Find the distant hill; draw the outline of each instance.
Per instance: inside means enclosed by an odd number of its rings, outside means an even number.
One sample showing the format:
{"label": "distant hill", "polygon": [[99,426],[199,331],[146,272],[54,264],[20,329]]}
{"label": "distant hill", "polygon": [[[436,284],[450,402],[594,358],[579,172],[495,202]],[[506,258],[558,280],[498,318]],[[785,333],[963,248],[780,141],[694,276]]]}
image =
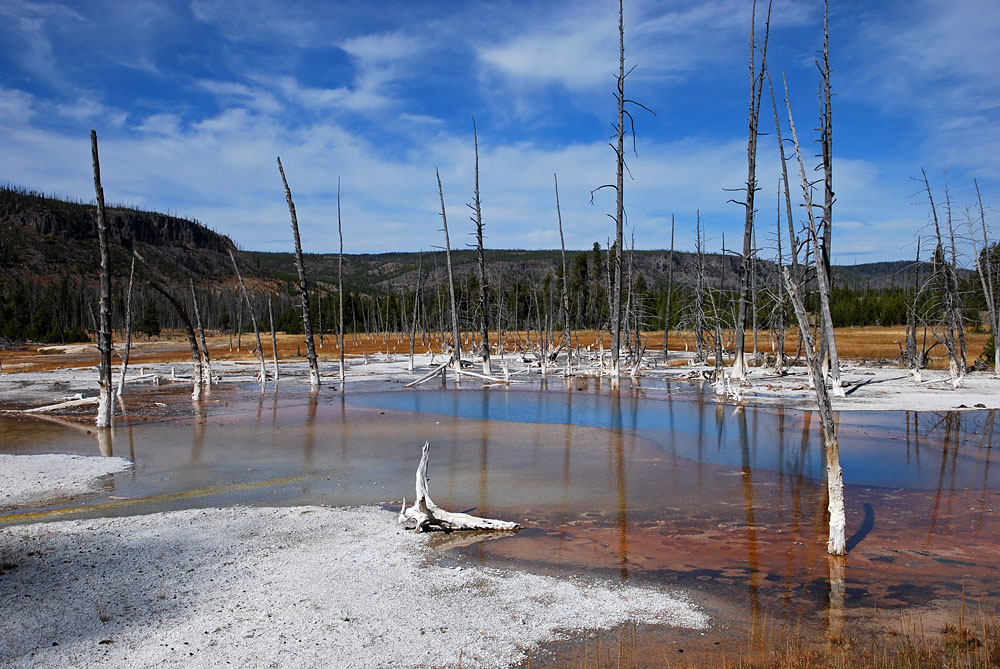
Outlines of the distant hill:
{"label": "distant hill", "polygon": [[[97,281],[99,268],[95,206],[51,197],[38,193],[6,187],[0,189],[0,270],[6,276],[45,282],[68,276],[87,282]],[[106,209],[112,250],[112,275],[127,276],[133,248],[143,257],[150,271],[169,284],[184,285],[190,277],[200,283],[229,283],[232,271],[227,249],[234,246],[230,239],[211,230],[199,222],[131,208],[113,206]]]}
{"label": "distant hill", "polygon": [[[48,281],[68,275],[96,282],[98,266],[95,206],[5,186],[0,189],[0,269],[5,275]],[[234,278],[227,250],[235,247],[231,239],[196,221],[129,207],[113,206],[108,209],[114,275],[126,276],[131,249],[137,250],[160,276],[177,285],[186,284],[189,278],[201,284],[233,287]],[[344,254],[344,284],[364,292],[394,292],[413,289],[421,253],[415,252],[392,252],[375,254]],[[562,259],[559,250],[518,250],[486,249],[489,272],[498,277],[540,278],[558,273]],[[835,282],[856,290],[911,286],[915,264],[909,260],[834,267]],[[241,270],[250,284],[297,283],[293,253],[240,251]],[[665,250],[636,250],[633,270],[653,286],[665,284],[671,255]],[[738,282],[739,260],[734,256],[707,254],[706,259],[711,286],[731,288]],[[338,254],[305,254],[305,262],[310,280],[336,286]],[[696,276],[696,254],[678,251],[674,255],[674,282],[692,286]],[[423,252],[424,279],[431,283],[445,278],[444,251]],[[476,270],[476,252],[466,248],[452,252],[456,276],[463,280]],[[571,264],[581,252],[591,258],[589,250],[567,250],[567,262]],[[766,275],[776,271],[773,262],[761,260],[759,266]],[[921,262],[921,273],[928,274],[930,264]]]}
{"label": "distant hill", "polygon": [[[94,328],[99,266],[95,206],[16,188],[0,186],[0,312],[0,337],[56,342],[72,329],[77,335]],[[154,278],[185,297],[194,281],[206,326],[229,329],[242,318],[242,301],[228,253],[234,242],[197,221],[125,206],[110,206],[108,212],[112,253],[112,314],[117,328],[123,323],[124,289],[133,249],[145,259],[137,269],[136,315],[156,316],[165,328],[180,325],[172,309],[143,279]],[[344,280],[350,301],[350,319],[364,319],[373,302],[361,295],[393,296],[379,303],[401,311],[399,296],[414,291],[421,261],[425,288],[446,282],[444,251],[344,255]],[[279,329],[290,331],[300,322],[293,253],[242,251],[237,255],[245,281],[262,309],[263,295],[271,295]],[[675,288],[695,285],[697,258],[694,253],[644,249],[624,258],[655,304],[648,308],[663,309],[668,274],[672,262]],[[516,292],[515,282],[536,284],[561,272],[560,251],[486,249],[490,286]],[[916,263],[899,261],[834,267],[834,284],[868,296],[870,302],[889,289],[912,287]],[[577,319],[590,324],[589,307],[579,307],[586,295],[603,293],[607,278],[607,250],[599,251],[601,267],[595,272],[593,250],[567,250],[571,293],[578,295]],[[314,302],[337,287],[338,254],[305,254],[308,280],[323,289],[314,293]],[[706,254],[708,285],[734,292],[739,282],[739,259],[732,255]],[[465,248],[453,252],[454,268],[466,310],[472,300],[468,281],[477,270],[475,251]],[[890,313],[884,305],[862,309],[852,303],[839,320],[854,323],[858,313],[877,313],[872,322],[898,322],[899,308]],[[772,261],[762,260],[757,264],[759,275],[773,284],[777,268]],[[332,301],[324,301],[327,324],[334,322]],[[424,292],[428,310],[434,311],[432,290]],[[522,320],[532,314],[530,303],[521,304]],[[926,277],[931,268],[922,262],[918,270]],[[840,300],[856,302],[862,298],[840,295]],[[673,310],[683,307],[675,300]]]}

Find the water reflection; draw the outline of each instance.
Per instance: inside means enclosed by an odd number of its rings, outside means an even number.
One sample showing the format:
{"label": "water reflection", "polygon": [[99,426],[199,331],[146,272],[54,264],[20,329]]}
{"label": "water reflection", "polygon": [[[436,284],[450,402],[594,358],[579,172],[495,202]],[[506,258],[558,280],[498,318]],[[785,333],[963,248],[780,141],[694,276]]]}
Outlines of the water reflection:
{"label": "water reflection", "polygon": [[[818,426],[812,413],[748,407],[736,411],[700,396],[653,398],[653,390],[601,389],[598,381],[551,378],[547,390],[424,391],[342,396],[328,389],[315,394],[275,389],[269,401],[255,386],[232,398],[220,387],[211,402],[196,405],[191,422],[174,421],[130,426],[129,441],[135,472],[114,479],[115,495],[134,499],[117,501],[96,495],[86,500],[96,514],[131,513],[236,503],[351,505],[396,502],[413,491],[413,475],[423,440],[431,441],[431,485],[436,502],[445,507],[524,522],[530,531],[461,549],[485,564],[527,564],[539,569],[594,571],[610,579],[687,585],[692,579],[746,604],[747,620],[779,612],[788,619],[819,608],[832,635],[842,623],[845,608],[859,601],[897,606],[950,595],[962,581],[987,602],[1000,597],[993,565],[1000,529],[994,510],[1000,498],[990,464],[996,412],[926,414],[909,412],[840,416],[841,447],[845,457],[851,584],[845,585],[846,562],[830,563],[825,555],[826,499]],[[122,427],[109,434],[106,445],[83,429],[45,422],[0,420],[3,452],[61,451],[110,454],[124,442]]]}
{"label": "water reflection", "polygon": [[[567,408],[566,393],[537,390],[499,389],[464,391],[357,394],[347,400],[355,405],[489,421],[592,426],[628,431],[656,442],[667,453],[699,463],[765,469],[821,480],[826,476],[819,431],[812,429],[812,412],[754,407],[732,409],[703,395],[681,399],[644,399],[639,392],[624,390],[577,394],[571,407]],[[994,443],[994,411],[963,413],[953,412],[857,412],[846,419],[835,413],[843,443],[841,458],[846,483],[910,488],[937,489],[979,476],[982,444]],[[948,466],[930,471],[921,466],[921,439],[932,433],[945,436],[928,447]],[[741,412],[748,412],[754,427],[748,457],[741,445]],[[802,446],[791,453],[784,448],[785,432],[801,428]],[[709,404],[714,412],[714,425],[708,425]],[[894,445],[902,435],[904,449]],[[714,445],[706,450],[706,439],[712,439]]]}

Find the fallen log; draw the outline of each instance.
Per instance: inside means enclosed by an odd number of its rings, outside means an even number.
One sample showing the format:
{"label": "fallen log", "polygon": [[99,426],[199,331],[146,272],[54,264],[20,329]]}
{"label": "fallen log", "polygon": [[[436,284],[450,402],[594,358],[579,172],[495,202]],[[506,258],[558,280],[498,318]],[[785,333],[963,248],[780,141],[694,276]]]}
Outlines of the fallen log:
{"label": "fallen log", "polygon": [[399,524],[405,524],[411,520],[415,525],[406,529],[414,529],[417,533],[437,530],[448,532],[458,530],[481,530],[514,531],[521,529],[518,524],[511,522],[477,517],[468,514],[448,512],[436,506],[429,496],[427,471],[429,454],[429,441],[424,443],[420,460],[416,473],[415,482],[416,502],[407,509],[405,497],[397,520]]}
{"label": "fallen log", "polygon": [[38,407],[19,411],[22,413],[45,413],[61,409],[89,405],[98,403],[99,397],[75,397],[75,398],[55,404]]}
{"label": "fallen log", "polygon": [[425,382],[441,372],[450,364],[451,360],[449,359],[439,365],[422,377],[405,385],[406,388],[413,387]]}

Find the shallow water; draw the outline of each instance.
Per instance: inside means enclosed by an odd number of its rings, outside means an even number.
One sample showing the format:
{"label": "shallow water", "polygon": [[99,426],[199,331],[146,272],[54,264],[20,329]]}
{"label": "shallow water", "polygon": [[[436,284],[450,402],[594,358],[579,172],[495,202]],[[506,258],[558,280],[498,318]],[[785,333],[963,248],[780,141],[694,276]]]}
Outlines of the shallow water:
{"label": "shallow water", "polygon": [[818,420],[809,412],[719,405],[690,385],[609,391],[588,380],[513,388],[363,392],[341,397],[328,388],[313,396],[298,388],[260,394],[255,386],[215,389],[210,400],[193,409],[184,389],[151,389],[132,400],[131,413],[157,419],[118,427],[103,441],[81,426],[30,418],[0,418],[0,452],[60,452],[122,455],[135,461],[134,471],[105,479],[102,490],[44,507],[3,510],[0,523],[235,504],[396,504],[413,494],[413,475],[424,439],[431,442],[430,492],[442,507],[520,521],[527,529],[516,535],[457,548],[466,558],[490,565],[513,564],[539,572],[581,573],[619,580],[685,587],[719,616],[752,618],[767,609],[789,619],[807,615],[829,625],[847,609],[899,607],[958,600],[962,593],[992,604],[1000,601],[1000,574],[993,565],[1000,538],[1000,487],[989,463],[1000,436],[992,431],[997,412],[935,413],[894,412],[842,414],[840,440],[846,488],[849,557],[832,563],[825,554],[825,488]]}

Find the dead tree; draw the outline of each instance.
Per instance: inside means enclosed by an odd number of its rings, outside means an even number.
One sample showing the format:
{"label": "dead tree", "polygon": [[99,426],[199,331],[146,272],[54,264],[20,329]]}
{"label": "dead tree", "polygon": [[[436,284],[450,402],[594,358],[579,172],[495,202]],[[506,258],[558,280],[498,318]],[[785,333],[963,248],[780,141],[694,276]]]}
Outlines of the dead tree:
{"label": "dead tree", "polygon": [[[816,256],[815,264],[820,300],[820,345],[819,356],[822,368],[822,359],[828,359],[830,364],[829,372],[833,393],[838,398],[846,395],[841,383],[836,343],[834,336],[832,316],[830,310],[830,283],[815,219],[812,192],[812,184],[807,177],[788,96],[786,82],[785,87],[789,124],[800,174],[800,181],[807,218],[807,233]],[[826,378],[822,376],[812,378],[815,384],[826,384]],[[825,357],[823,343],[826,342]]]}
{"label": "dead tree", "polygon": [[414,294],[412,318],[408,328],[409,352],[409,357],[408,370],[412,372],[414,368],[414,352],[419,312],[419,307],[421,302],[422,286],[422,250],[418,258],[418,266],[416,279],[414,289]]}
{"label": "dead tree", "polygon": [[696,345],[695,361],[702,362],[707,360],[705,333],[707,321],[705,311],[707,275],[704,254],[703,232],[700,220],[700,209],[696,213],[696,277],[694,301],[694,312],[693,316]]}
{"label": "dead tree", "polygon": [[99,325],[97,334],[99,355],[99,397],[96,424],[97,428],[110,428],[112,408],[111,353],[112,346],[110,324],[110,249],[103,188],[101,183],[100,166],[96,131],[91,129],[91,138],[94,184],[97,203],[97,223],[99,242],[100,273]]}
{"label": "dead tree", "polygon": [[623,229],[625,216],[623,192],[624,184],[624,175],[626,170],[624,137],[626,133],[625,118],[629,119],[633,137],[633,150],[635,150],[634,120],[625,105],[629,103],[650,111],[642,104],[625,97],[625,80],[636,66],[625,71],[625,62],[623,2],[619,0],[619,71],[615,96],[618,103],[616,133],[616,144],[612,145],[616,155],[616,183],[603,185],[591,191],[591,202],[596,191],[606,188],[612,188],[616,190],[615,237],[615,261],[613,285],[609,287],[610,317],[610,326],[612,342],[612,370],[613,384],[617,384],[620,373],[621,328],[622,322],[623,260]]}
{"label": "dead tree", "polygon": [[[824,270],[822,277],[818,275],[817,280],[825,281],[827,295],[831,294],[833,286],[832,267],[832,213],[835,196],[833,189],[832,128],[832,112],[829,55],[828,0],[824,1],[824,40],[822,56],[822,64],[816,63],[821,75],[821,125],[820,141],[822,152],[824,195],[821,226],[822,236],[818,247],[814,247]],[[839,363],[832,320],[825,320],[830,318],[830,314],[820,311],[821,331],[820,350],[824,368],[833,379],[835,394],[839,395],[840,379]]]}
{"label": "dead tree", "polygon": [[270,295],[268,295],[268,312],[272,346],[273,375],[273,379],[276,383],[279,379],[278,352],[275,329],[274,325],[272,305]]}
{"label": "dead tree", "polygon": [[341,186],[340,179],[338,176],[338,231],[339,239],[338,272],[339,319],[338,328],[339,368],[338,372],[340,385],[339,388],[341,394],[345,393],[345,380],[346,374],[345,370],[344,335],[344,313],[343,290],[343,240],[341,206],[341,196],[340,198]]}
{"label": "dead tree", "polygon": [[785,345],[785,302],[782,276],[783,268],[783,254],[781,236],[781,197],[782,185],[779,179],[778,188],[778,200],[776,230],[777,250],[777,270],[779,274],[777,284],[777,299],[772,314],[771,327],[776,333],[777,346],[775,354],[775,362],[774,369],[777,374],[784,375],[786,366],[784,351]]}
{"label": "dead tree", "polygon": [[413,523],[416,533],[437,530],[448,532],[458,530],[477,530],[516,531],[521,528],[517,523],[477,517],[462,513],[447,512],[434,504],[429,495],[429,480],[427,474],[429,455],[429,442],[425,442],[415,477],[415,492],[416,498],[413,506],[407,509],[405,498],[398,519],[399,524]]}
{"label": "dead tree", "polygon": [[302,254],[298,223],[291,192],[279,156],[277,161],[285,192],[287,204],[289,209],[294,241],[296,267],[298,275],[302,307],[302,314],[307,350],[307,358],[309,366],[310,385],[314,390],[320,386],[320,378],[318,364],[311,323],[311,315],[309,295]]}
{"label": "dead tree", "polygon": [[131,342],[131,301],[133,284],[135,267],[135,255],[133,255],[131,262],[129,279],[125,302],[125,341],[122,360],[120,377],[116,392],[116,396],[121,400],[123,392],[130,354]]}
{"label": "dead tree", "polygon": [[439,194],[441,205],[441,213],[444,233],[447,268],[453,343],[452,359],[457,379],[460,375],[461,367],[461,344],[454,283],[452,261],[450,249],[450,241],[447,224],[446,212],[443,194],[443,189],[439,173],[436,168],[436,176],[439,188]]}
{"label": "dead tree", "polygon": [[781,182],[783,186],[784,200],[790,248],[791,271],[793,280],[800,281],[797,256],[800,245],[795,228],[790,192],[787,163],[788,158],[785,154],[779,115],[770,74],[766,62],[762,64],[767,77],[776,131],[776,137],[781,169]]}
{"label": "dead tree", "polygon": [[673,290],[674,250],[674,240],[675,224],[674,213],[671,216],[671,243],[668,263],[667,294],[666,311],[664,321],[663,358],[665,363],[668,358],[668,345],[671,311],[671,305]]}
{"label": "dead tree", "polygon": [[149,283],[151,287],[162,295],[171,303],[184,325],[191,350],[193,369],[193,383],[192,400],[196,402],[202,399],[202,388],[201,357],[195,331],[188,313],[181,303],[162,286],[154,280],[150,279]]}
{"label": "dead tree", "polygon": [[572,360],[572,334],[570,325],[567,265],[559,196],[557,175],[553,173],[554,181],[557,216],[561,248],[562,275],[561,290],[561,306],[563,325],[563,337],[567,347],[566,375],[571,374]]}
{"label": "dead tree", "polygon": [[210,388],[211,384],[211,373],[210,358],[204,330],[200,316],[200,311],[195,290],[193,279],[189,279],[196,325],[200,341],[200,352],[201,364],[200,368],[203,383],[206,388]]}
{"label": "dead tree", "polygon": [[756,167],[758,126],[762,88],[764,78],[771,6],[769,1],[764,40],[761,49],[761,66],[757,68],[756,53],[757,47],[755,31],[756,0],[753,1],[750,37],[750,97],[748,117],[747,166],[747,179],[745,187],[745,200],[741,202],[732,201],[745,207],[745,218],[743,248],[740,270],[740,277],[735,336],[735,355],[731,373],[734,380],[741,383],[745,381],[747,376],[747,367],[745,357],[745,334],[752,263],[755,205],[755,194],[757,190]]}
{"label": "dead tree", "polygon": [[475,181],[474,200],[472,204],[468,205],[474,212],[473,221],[475,225],[475,233],[477,244],[477,255],[479,271],[479,291],[477,311],[479,316],[480,334],[481,338],[479,354],[482,359],[483,373],[488,376],[492,375],[487,318],[487,280],[483,241],[483,228],[479,182],[479,165],[478,140],[474,116],[473,120],[475,160]]}
{"label": "dead tree", "polygon": [[973,226],[972,215],[968,216],[970,237],[973,241],[973,249],[976,260],[976,268],[980,278],[987,307],[994,346],[994,375],[1000,375],[1000,310],[996,297],[996,286],[994,272],[994,262],[991,253],[991,246],[988,239],[985,218],[985,212],[977,180],[973,179],[977,196],[979,216],[983,242],[982,249],[977,248],[975,233]]}
{"label": "dead tree", "polygon": [[959,345],[960,359],[963,369],[969,369],[964,324],[964,318],[961,293],[958,276],[957,248],[955,238],[952,211],[952,205],[946,172],[944,185],[946,201],[946,219],[950,241],[951,265],[950,278],[952,285],[954,317]]}
{"label": "dead tree", "polygon": [[255,314],[255,311],[251,302],[244,282],[238,268],[232,249],[230,247],[229,252],[237,277],[242,293],[243,297],[250,314],[256,338],[260,369],[259,370],[259,382],[264,385],[267,379],[264,359],[259,329]]}
{"label": "dead tree", "polygon": [[[846,527],[843,490],[843,479],[839,456],[839,446],[836,421],[833,414],[831,397],[822,378],[822,372],[809,323],[804,301],[796,282],[791,279],[788,268],[783,269],[783,278],[796,314],[803,339],[807,361],[811,370],[811,375],[816,381],[813,385],[815,391],[824,439],[828,495],[829,526],[827,550],[832,555],[846,555],[845,525]],[[817,257],[817,265],[822,263],[821,258]],[[811,236],[816,237],[814,229]]]}
{"label": "dead tree", "polygon": [[958,312],[956,305],[961,298],[957,293],[957,280],[953,280],[954,268],[946,258],[939,219],[926,172],[922,169],[923,182],[927,193],[934,229],[936,244],[933,256],[934,273],[939,283],[943,306],[944,335],[941,339],[947,350],[949,357],[949,372],[954,388],[961,386],[964,380],[966,369],[960,358],[958,335],[961,325],[956,316]]}

